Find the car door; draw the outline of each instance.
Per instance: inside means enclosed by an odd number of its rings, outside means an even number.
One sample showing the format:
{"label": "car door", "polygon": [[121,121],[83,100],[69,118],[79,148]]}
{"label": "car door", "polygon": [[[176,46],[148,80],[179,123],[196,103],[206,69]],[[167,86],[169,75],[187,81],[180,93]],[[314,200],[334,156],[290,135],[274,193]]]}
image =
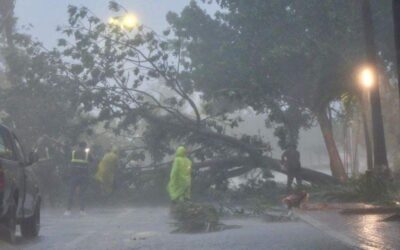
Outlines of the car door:
{"label": "car door", "polygon": [[33,215],[37,196],[38,192],[38,188],[36,184],[33,172],[31,166],[27,166],[27,162],[23,148],[17,137],[13,134],[13,140],[15,145],[15,149],[22,174],[21,187],[22,187],[21,198],[21,207],[20,215],[24,218],[29,217]]}
{"label": "car door", "polygon": [[15,200],[12,199],[18,199],[19,181],[21,176],[19,164],[17,160],[16,154],[14,150],[11,133],[4,127],[0,126],[0,165],[3,169],[5,180],[5,186],[3,192],[3,214],[6,213],[9,207]]}

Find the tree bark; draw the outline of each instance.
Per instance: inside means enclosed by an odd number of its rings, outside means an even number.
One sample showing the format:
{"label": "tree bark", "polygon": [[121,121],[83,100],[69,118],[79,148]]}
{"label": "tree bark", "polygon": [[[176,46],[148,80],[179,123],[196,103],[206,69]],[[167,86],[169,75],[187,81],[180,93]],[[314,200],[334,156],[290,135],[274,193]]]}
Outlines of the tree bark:
{"label": "tree bark", "polygon": [[7,44],[9,48],[10,49],[14,47],[12,36],[14,25],[14,16],[15,0],[0,0],[0,31],[3,32],[4,36],[6,39]]}
{"label": "tree bark", "polygon": [[393,14],[394,29],[395,39],[396,56],[397,60],[397,69],[398,83],[399,99],[400,97],[400,0],[392,0]]}
{"label": "tree bark", "polygon": [[342,182],[346,181],[347,179],[347,175],[346,175],[342,160],[341,159],[335,142],[333,136],[333,132],[329,122],[328,116],[327,116],[326,112],[321,112],[317,116],[318,121],[321,129],[326,147],[326,148],[328,152],[331,164],[330,165],[332,175]]}

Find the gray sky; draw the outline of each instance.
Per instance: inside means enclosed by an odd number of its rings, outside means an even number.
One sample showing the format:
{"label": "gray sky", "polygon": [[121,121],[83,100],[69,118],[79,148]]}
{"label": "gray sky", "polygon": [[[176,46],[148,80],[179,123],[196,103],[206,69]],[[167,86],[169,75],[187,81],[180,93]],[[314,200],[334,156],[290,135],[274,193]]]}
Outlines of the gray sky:
{"label": "gray sky", "polygon": [[[32,24],[33,28],[29,31],[33,36],[44,43],[45,45],[50,47],[55,45],[57,39],[61,36],[56,31],[56,26],[66,24],[67,20],[67,5],[86,6],[98,16],[105,20],[112,14],[108,9],[108,4],[109,0],[17,0],[16,11],[16,15],[19,19],[18,24],[23,25]],[[191,0],[119,0],[118,2],[138,16],[141,22],[157,31],[162,31],[167,25],[165,18],[168,11],[180,12]],[[204,5],[208,10],[215,10],[216,6]]]}

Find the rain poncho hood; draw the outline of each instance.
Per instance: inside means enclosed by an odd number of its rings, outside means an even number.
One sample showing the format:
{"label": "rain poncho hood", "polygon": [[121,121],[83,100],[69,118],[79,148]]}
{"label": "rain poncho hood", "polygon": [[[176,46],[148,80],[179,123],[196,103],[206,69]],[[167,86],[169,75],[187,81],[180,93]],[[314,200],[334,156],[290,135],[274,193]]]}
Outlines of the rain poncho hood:
{"label": "rain poncho hood", "polygon": [[191,169],[192,163],[186,156],[186,149],[182,146],[178,147],[171,171],[170,178],[167,189],[171,200],[174,201],[182,201],[186,199],[190,199],[191,195]]}
{"label": "rain poncho hood", "polygon": [[115,146],[112,147],[110,152],[114,153],[114,154],[118,155],[118,148]]}
{"label": "rain poncho hood", "polygon": [[186,157],[186,151],[185,147],[181,146],[179,148],[178,146],[176,153],[176,157]]}

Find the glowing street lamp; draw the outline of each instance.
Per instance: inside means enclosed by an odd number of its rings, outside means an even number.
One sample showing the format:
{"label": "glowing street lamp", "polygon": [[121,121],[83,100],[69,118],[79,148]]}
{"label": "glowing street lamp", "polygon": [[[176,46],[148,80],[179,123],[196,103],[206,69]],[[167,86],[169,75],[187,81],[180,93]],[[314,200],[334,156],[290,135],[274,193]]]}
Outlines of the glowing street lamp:
{"label": "glowing street lamp", "polygon": [[116,17],[111,17],[108,19],[108,23],[111,25],[120,26],[121,29],[125,29],[130,31],[135,28],[139,25],[139,20],[137,16],[133,14],[125,14],[127,15]]}
{"label": "glowing street lamp", "polygon": [[137,16],[136,16],[132,14],[128,14],[124,16],[123,16],[122,20],[122,24],[124,28],[128,29],[132,29],[138,26],[139,21],[138,20]]}
{"label": "glowing street lamp", "polygon": [[376,83],[376,75],[373,69],[369,67],[364,67],[360,72],[359,79],[361,84],[365,89],[370,90]]}
{"label": "glowing street lamp", "polygon": [[368,120],[367,111],[369,110],[368,106],[370,103],[370,94],[372,89],[377,82],[377,78],[376,73],[373,67],[369,66],[364,66],[359,70],[358,75],[358,79],[360,84],[363,88],[362,103],[362,116],[364,132],[366,149],[368,170],[371,171],[373,170],[373,157],[372,146],[368,126]]}

